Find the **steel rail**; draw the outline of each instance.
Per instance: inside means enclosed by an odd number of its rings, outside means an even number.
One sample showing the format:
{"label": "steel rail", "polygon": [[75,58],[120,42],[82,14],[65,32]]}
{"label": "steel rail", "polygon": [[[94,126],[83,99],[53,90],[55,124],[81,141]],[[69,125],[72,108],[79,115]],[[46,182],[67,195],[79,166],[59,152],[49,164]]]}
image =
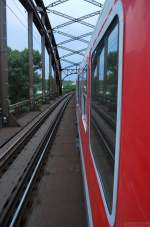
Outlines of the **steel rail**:
{"label": "steel rail", "polygon": [[[7,144],[3,147],[2,147],[1,151],[4,150],[4,152],[0,154],[0,173],[2,174],[4,170],[8,169],[6,168],[11,161],[12,160],[18,155],[18,151],[20,151],[27,143],[30,139],[36,132],[41,126],[49,116],[55,109],[66,97],[67,96],[63,96],[62,98],[52,105],[51,105],[49,109],[37,116],[38,120],[36,119],[35,119],[36,121],[30,128],[28,124],[20,133],[21,134],[19,137],[17,133],[16,137],[17,137],[15,141],[12,141],[11,145],[5,149],[5,146],[7,146]],[[14,140],[15,136],[11,139]],[[11,141],[10,139],[9,144]],[[21,132],[24,131],[23,133]],[[41,114],[41,118],[40,116]]]}
{"label": "steel rail", "polygon": [[14,227],[21,218],[23,214],[23,209],[27,203],[35,181],[42,166],[43,162],[44,161],[52,143],[58,126],[62,117],[66,107],[72,95],[70,95],[66,98],[65,102],[63,99],[63,107],[58,110],[58,112],[53,120],[52,124],[51,125],[43,139],[34,157],[31,161],[29,166],[27,167],[26,171],[22,177],[20,183],[14,192],[14,193],[11,198],[11,202],[9,203],[8,207],[5,212],[1,217],[0,224],[1,227],[7,226],[8,227]]}

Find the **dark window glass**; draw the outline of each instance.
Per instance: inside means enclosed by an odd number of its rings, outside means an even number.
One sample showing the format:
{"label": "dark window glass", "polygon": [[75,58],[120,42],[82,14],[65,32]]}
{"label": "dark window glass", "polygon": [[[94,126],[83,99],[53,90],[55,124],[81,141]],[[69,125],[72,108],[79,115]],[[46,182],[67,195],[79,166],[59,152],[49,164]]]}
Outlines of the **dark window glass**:
{"label": "dark window glass", "polygon": [[116,122],[117,99],[117,90],[118,74],[117,69],[118,71],[118,63],[117,65],[118,59],[118,55],[117,51],[118,47],[118,26],[116,26],[110,35],[108,39],[108,44],[107,63],[107,67],[106,86],[106,96],[107,108],[107,112]]}
{"label": "dark window glass", "polygon": [[83,87],[82,92],[82,110],[83,118],[86,122],[87,118],[86,110],[87,96],[87,66],[85,66],[82,73],[82,87],[83,85],[82,89]]}
{"label": "dark window glass", "polygon": [[83,91],[86,95],[87,91],[87,66],[86,66],[83,71]]}
{"label": "dark window glass", "polygon": [[98,106],[100,102],[102,105],[104,102],[104,48],[103,48],[100,54],[99,59],[99,66],[98,81],[98,87],[99,85],[98,90],[98,95],[97,93],[98,97]]}
{"label": "dark window glass", "polygon": [[98,46],[96,50],[93,55],[92,61],[91,80],[91,128],[90,133],[91,143],[91,147],[93,155],[98,172],[99,176],[101,180],[107,204],[110,212],[111,212],[112,208],[113,187],[114,179],[114,165],[115,155],[116,133],[116,124],[117,106],[118,72],[118,25],[116,21],[115,21]]}

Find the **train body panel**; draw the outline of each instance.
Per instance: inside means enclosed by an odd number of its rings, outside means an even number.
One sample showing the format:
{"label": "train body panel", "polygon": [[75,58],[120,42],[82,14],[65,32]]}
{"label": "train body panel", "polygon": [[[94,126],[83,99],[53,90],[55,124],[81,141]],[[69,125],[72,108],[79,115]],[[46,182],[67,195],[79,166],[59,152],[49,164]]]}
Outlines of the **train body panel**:
{"label": "train body panel", "polygon": [[[149,91],[150,77],[150,41],[149,43],[150,32],[149,28],[150,16],[149,12],[150,6],[150,2],[145,0],[121,0],[108,0],[105,4],[102,14],[98,22],[79,74],[79,85],[77,97],[77,108],[78,124],[81,146],[81,150],[85,167],[85,175],[87,182],[92,220],[89,226],[98,227],[106,227],[110,226],[121,227],[143,227],[150,226],[150,185],[149,181],[150,163],[150,157],[149,153],[150,147],[149,135],[150,121],[150,107],[148,103],[150,95]],[[112,160],[108,160],[111,164],[104,165],[105,159],[102,164],[98,159],[99,154],[92,151],[95,149],[92,144],[97,143],[97,134],[99,139],[100,133],[102,142],[106,146],[105,150],[112,151]],[[113,72],[111,68],[107,69],[110,61],[114,62],[109,55],[113,55],[114,45],[117,45]],[[104,83],[101,86],[102,81],[100,65],[104,56],[105,63],[104,69],[106,76]],[[117,82],[114,78],[111,84],[111,73],[117,76]],[[100,111],[99,106],[103,110],[106,102],[107,111]],[[101,122],[105,129],[100,129],[99,122]],[[113,41],[109,47],[109,42],[116,39],[117,41]],[[101,170],[100,162],[105,170]],[[95,125],[93,131],[91,124]],[[117,85],[117,96],[115,91]],[[112,170],[110,175],[109,167]],[[109,128],[106,122],[109,123]],[[94,130],[97,130],[96,134]],[[99,145],[95,146],[99,148]],[[106,179],[107,177],[112,179]]]}

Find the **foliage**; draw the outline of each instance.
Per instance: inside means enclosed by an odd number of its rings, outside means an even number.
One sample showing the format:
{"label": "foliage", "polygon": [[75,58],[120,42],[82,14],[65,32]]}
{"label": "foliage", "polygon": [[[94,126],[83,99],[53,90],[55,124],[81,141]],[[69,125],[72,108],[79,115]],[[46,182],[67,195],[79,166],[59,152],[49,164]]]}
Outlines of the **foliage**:
{"label": "foliage", "polygon": [[[9,83],[9,95],[11,103],[15,103],[29,98],[29,76],[28,49],[24,49],[23,51],[13,50],[10,48],[8,48],[8,63]],[[41,57],[39,52],[34,50],[33,53],[34,68],[33,66],[34,82],[35,86],[34,93],[35,93],[40,89],[41,79],[40,71],[41,65]]]}
{"label": "foliage", "polygon": [[71,80],[68,81],[64,81],[63,84],[63,94],[73,91],[75,91],[76,87],[76,83],[73,81],[69,81]]}

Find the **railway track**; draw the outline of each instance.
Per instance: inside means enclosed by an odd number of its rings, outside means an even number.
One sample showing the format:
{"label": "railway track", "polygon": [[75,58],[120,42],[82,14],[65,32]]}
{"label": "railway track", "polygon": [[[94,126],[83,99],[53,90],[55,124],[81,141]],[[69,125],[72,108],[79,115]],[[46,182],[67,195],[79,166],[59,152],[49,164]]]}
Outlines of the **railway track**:
{"label": "railway track", "polygon": [[8,167],[14,160],[17,157],[21,150],[27,143],[41,126],[52,112],[66,96],[64,96],[51,106],[36,117],[28,124],[18,133],[3,146],[2,147],[0,150],[0,177],[6,171]]}
{"label": "railway track", "polygon": [[[42,116],[33,123],[33,125],[27,126],[26,130],[24,129],[20,136],[18,136],[16,141],[10,146],[6,145],[9,147],[5,153],[0,157],[0,168],[5,166],[6,169],[1,175],[0,182],[0,227],[7,226],[12,227],[16,225],[21,216],[24,206],[26,205],[29,194],[30,193],[36,178],[42,165],[44,159],[50,147],[60,121],[66,107],[72,95],[67,95],[61,99],[47,110]],[[6,167],[7,162],[7,169]],[[11,159],[11,161],[8,160]]]}

